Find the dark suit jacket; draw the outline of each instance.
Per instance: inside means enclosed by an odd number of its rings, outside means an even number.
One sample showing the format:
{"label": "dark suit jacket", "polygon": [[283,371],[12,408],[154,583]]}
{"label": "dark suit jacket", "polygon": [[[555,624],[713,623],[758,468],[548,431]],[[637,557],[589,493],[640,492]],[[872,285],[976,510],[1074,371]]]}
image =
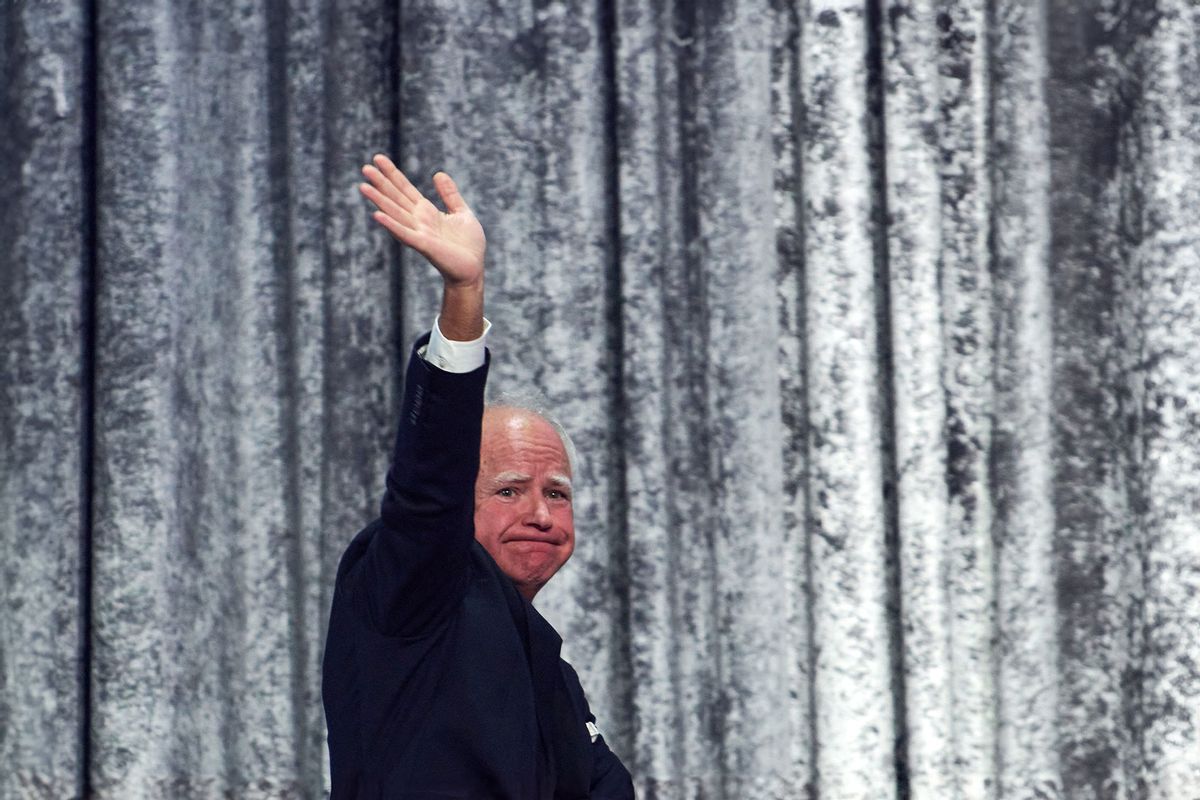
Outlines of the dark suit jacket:
{"label": "dark suit jacket", "polygon": [[630,776],[601,738],[591,742],[585,722],[594,721],[574,670],[559,657],[561,639],[474,539],[473,506],[487,365],[464,375],[437,370],[415,354],[408,367],[403,410],[380,517],[355,537],[339,565],[323,665],[323,698],[328,726],[333,798],[464,798],[527,800],[559,798],[633,798]]}

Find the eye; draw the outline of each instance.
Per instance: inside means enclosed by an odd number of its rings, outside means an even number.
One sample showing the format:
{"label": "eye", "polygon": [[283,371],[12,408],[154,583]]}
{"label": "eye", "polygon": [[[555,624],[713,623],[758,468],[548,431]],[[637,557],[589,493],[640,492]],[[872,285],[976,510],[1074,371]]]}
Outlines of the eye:
{"label": "eye", "polygon": [[503,487],[497,491],[497,495],[508,498],[515,497],[517,492],[511,487]]}
{"label": "eye", "polygon": [[557,489],[551,489],[546,492],[547,498],[554,500],[562,500],[569,501],[570,499],[569,495],[564,491]]}

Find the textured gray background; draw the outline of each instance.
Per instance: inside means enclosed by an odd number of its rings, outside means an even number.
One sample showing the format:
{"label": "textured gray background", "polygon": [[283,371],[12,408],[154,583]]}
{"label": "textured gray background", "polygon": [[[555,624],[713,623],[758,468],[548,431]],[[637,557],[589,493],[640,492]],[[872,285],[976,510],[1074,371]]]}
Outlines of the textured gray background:
{"label": "textured gray background", "polygon": [[355,188],[359,164],[385,149],[423,181],[438,167],[453,173],[488,230],[495,386],[537,385],[557,403],[584,452],[577,556],[537,603],[562,632],[608,739],[633,771],[642,798],[1165,799],[1200,798],[1200,6],[1186,0],[613,2],[386,0],[0,0],[0,798],[320,798],[326,778],[318,668],[334,567],[345,543],[376,512],[406,346],[436,308],[435,276],[373,227]]}

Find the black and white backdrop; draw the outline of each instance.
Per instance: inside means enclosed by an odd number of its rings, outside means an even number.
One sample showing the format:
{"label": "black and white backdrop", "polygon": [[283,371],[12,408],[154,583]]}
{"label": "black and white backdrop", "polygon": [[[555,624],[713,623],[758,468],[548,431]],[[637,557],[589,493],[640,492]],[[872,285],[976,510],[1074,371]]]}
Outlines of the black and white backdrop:
{"label": "black and white backdrop", "polygon": [[428,188],[435,169],[450,171],[488,229],[494,385],[536,385],[553,400],[583,451],[577,556],[537,601],[563,635],[608,739],[630,767],[642,798],[937,800],[1056,798],[1187,800],[1200,795],[1200,7],[1188,0],[226,0],[0,0],[0,798],[322,798],[326,779],[318,672],[334,568],[345,543],[377,510],[407,344],[436,311],[437,276],[373,227],[355,187],[362,162],[389,151]]}

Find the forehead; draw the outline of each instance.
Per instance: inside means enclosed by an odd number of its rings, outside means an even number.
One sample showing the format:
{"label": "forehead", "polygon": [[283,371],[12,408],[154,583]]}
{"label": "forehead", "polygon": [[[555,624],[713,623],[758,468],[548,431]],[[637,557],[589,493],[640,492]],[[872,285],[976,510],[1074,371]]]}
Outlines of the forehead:
{"label": "forehead", "polygon": [[527,469],[550,469],[568,474],[570,470],[568,458],[558,433],[550,423],[533,413],[525,410],[503,407],[486,408],[483,419],[481,450],[481,469],[496,472],[522,465]]}

